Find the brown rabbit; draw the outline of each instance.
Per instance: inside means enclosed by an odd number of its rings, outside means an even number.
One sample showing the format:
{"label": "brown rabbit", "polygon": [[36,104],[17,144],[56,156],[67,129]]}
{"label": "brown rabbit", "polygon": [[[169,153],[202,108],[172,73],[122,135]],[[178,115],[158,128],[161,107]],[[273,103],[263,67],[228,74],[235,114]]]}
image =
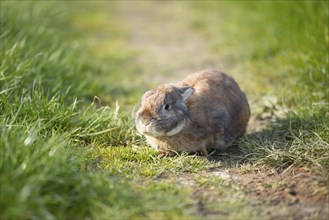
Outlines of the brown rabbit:
{"label": "brown rabbit", "polygon": [[147,91],[143,96],[140,109],[137,111],[135,119],[137,130],[145,136],[149,144],[161,153],[190,152],[200,152],[206,156],[209,149],[222,149],[231,145],[236,139],[244,134],[250,115],[249,105],[245,95],[240,89],[238,85],[233,78],[223,73],[216,70],[209,69],[204,71],[194,73],[190,75],[182,81],[176,84],[167,84],[161,85],[154,90]]}

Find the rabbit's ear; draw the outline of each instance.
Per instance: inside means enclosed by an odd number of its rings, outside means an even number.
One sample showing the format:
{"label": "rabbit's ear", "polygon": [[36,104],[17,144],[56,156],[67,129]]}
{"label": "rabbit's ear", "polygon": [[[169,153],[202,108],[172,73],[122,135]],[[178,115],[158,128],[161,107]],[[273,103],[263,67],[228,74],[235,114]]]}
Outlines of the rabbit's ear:
{"label": "rabbit's ear", "polygon": [[180,88],[181,92],[181,96],[183,97],[183,100],[186,100],[190,98],[194,91],[194,89],[192,87],[188,86],[186,87],[184,87]]}
{"label": "rabbit's ear", "polygon": [[150,91],[145,92],[141,99],[143,103],[145,100],[145,99],[154,93],[154,90],[148,90]]}

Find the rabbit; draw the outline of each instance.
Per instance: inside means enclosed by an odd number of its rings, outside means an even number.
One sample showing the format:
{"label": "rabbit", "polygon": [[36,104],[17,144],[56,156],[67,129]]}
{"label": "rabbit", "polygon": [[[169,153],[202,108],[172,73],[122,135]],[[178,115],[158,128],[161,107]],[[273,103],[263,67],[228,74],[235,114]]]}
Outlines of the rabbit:
{"label": "rabbit", "polygon": [[136,114],[135,122],[138,132],[145,136],[149,144],[161,154],[171,155],[182,152],[193,153],[199,153],[207,157],[208,150],[224,149],[232,145],[234,141],[245,133],[250,115],[250,108],[246,97],[234,79],[224,73],[214,69],[208,69],[190,75],[182,81],[175,84],[164,84],[157,87],[156,89],[148,91],[142,96],[141,105]]}

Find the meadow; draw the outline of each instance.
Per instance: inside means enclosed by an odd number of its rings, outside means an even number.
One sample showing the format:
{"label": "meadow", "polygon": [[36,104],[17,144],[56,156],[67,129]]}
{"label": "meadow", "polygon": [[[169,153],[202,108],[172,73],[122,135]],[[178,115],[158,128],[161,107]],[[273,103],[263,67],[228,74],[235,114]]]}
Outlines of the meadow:
{"label": "meadow", "polygon": [[[167,2],[57,1],[1,1],[0,104],[0,194],[0,219],[245,219],[250,218],[325,219],[329,214],[329,73],[329,24],[329,6],[327,1],[277,1],[194,2],[177,1]],[[180,81],[186,74],[210,67],[219,68],[233,76],[247,96],[250,103],[252,115],[246,136],[228,150],[211,153],[208,158],[188,154],[159,158],[156,152],[148,147],[146,141],[135,129],[134,116],[142,94],[160,83]]]}

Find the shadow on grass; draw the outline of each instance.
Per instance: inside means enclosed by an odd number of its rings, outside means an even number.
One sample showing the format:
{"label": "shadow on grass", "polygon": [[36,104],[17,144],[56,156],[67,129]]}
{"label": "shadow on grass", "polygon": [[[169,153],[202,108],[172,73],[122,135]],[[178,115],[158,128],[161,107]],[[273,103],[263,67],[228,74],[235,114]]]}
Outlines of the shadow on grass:
{"label": "shadow on grass", "polygon": [[278,119],[266,128],[260,131],[248,134],[228,149],[219,151],[212,152],[209,157],[209,161],[221,162],[226,167],[238,167],[247,164],[259,164],[280,169],[284,169],[293,164],[302,166],[309,165],[315,165],[325,169],[329,168],[329,163],[325,158],[329,158],[328,147],[328,135],[325,130],[328,130],[328,119],[324,119],[324,110],[321,108],[314,112],[306,112],[295,114],[289,114],[286,118]]}

